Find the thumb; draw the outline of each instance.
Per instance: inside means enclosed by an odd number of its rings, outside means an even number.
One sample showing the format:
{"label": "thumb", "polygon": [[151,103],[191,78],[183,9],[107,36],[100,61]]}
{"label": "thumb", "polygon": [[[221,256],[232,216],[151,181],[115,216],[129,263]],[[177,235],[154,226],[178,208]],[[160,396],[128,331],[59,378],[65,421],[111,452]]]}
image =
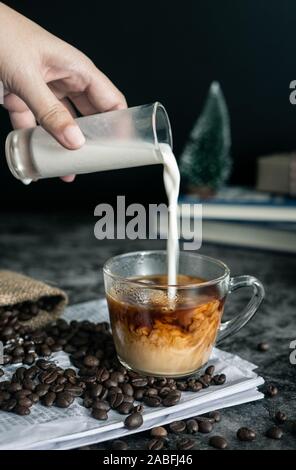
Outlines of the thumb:
{"label": "thumb", "polygon": [[57,98],[52,92],[42,78],[42,77],[34,83],[31,81],[24,86],[22,96],[23,99],[31,110],[42,127],[46,130],[59,142],[65,147],[69,149],[76,149],[80,147],[85,143],[85,139],[80,129],[68,110]]}

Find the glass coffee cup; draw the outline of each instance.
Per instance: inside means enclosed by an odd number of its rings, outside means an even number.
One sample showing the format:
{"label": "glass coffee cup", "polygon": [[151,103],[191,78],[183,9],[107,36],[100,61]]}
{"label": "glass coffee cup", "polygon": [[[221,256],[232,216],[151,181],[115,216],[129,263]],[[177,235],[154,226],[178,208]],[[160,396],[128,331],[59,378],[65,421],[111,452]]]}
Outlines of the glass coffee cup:
{"label": "glass coffee cup", "polygon": [[[189,252],[181,252],[179,260],[179,274],[176,286],[167,286],[167,251],[144,251],[124,254],[109,259],[104,266],[104,282],[114,342],[119,361],[126,367],[144,375],[179,377],[191,375],[207,364],[213,348],[217,343],[236,332],[246,324],[256,312],[264,297],[264,288],[259,280],[251,276],[230,277],[229,268],[219,260]],[[228,294],[241,287],[251,287],[253,293],[248,305],[229,321],[221,323],[226,298]]]}

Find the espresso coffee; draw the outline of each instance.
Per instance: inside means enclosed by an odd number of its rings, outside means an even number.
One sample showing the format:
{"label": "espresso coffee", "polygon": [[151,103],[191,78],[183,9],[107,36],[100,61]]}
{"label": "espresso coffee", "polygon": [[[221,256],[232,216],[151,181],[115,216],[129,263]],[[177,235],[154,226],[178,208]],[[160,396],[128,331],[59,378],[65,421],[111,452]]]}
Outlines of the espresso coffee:
{"label": "espresso coffee", "polygon": [[164,288],[168,284],[166,275],[155,275],[128,279],[135,283],[133,288],[131,283],[130,291],[120,292],[111,290],[107,296],[113,335],[116,348],[119,357],[122,362],[137,371],[146,374],[165,376],[166,375],[182,376],[192,373],[204,365],[208,360],[214,344],[223,312],[224,302],[216,288],[209,286],[202,297],[196,294],[194,287],[206,282],[202,279],[184,275],[177,275],[177,285],[187,287],[178,289],[178,294],[173,303],[169,301],[169,290]]}

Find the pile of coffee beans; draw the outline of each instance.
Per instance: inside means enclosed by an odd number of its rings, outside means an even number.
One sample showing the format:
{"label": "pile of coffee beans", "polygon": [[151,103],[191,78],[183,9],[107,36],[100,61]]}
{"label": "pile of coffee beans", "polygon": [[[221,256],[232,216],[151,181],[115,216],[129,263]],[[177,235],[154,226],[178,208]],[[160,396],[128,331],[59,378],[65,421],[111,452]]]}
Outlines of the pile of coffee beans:
{"label": "pile of coffee beans", "polygon": [[74,400],[75,396],[81,396],[83,392],[83,385],[79,385],[79,380],[74,369],[63,369],[59,367],[53,362],[42,359],[39,359],[33,366],[29,367],[22,366],[17,368],[13,374],[10,380],[5,380],[0,382],[0,410],[12,412],[21,415],[28,415],[32,406],[38,402],[45,406],[50,406],[55,405],[63,408],[68,407]]}
{"label": "pile of coffee beans", "polygon": [[21,338],[26,333],[27,329],[23,322],[30,320],[37,316],[41,311],[52,312],[61,299],[61,296],[45,296],[40,298],[37,302],[32,302],[28,301],[13,305],[13,306],[0,307],[0,340],[5,344],[11,341],[16,341],[16,339]]}
{"label": "pile of coffee beans", "polygon": [[[12,326],[5,324],[1,334],[6,337],[4,355],[4,364],[24,364],[16,369],[11,379],[0,382],[0,409],[24,415],[29,414],[32,406],[38,402],[45,406],[69,407],[78,396],[84,406],[89,409],[93,418],[102,421],[107,420],[109,411],[113,410],[122,415],[126,415],[124,425],[129,429],[138,429],[143,423],[143,407],[173,406],[179,402],[183,391],[197,392],[212,385],[220,385],[225,383],[226,378],[224,374],[215,374],[214,366],[209,366],[201,376],[181,380],[163,377],[147,377],[126,369],[118,361],[108,323],[102,322],[97,324],[87,321],[73,321],[69,323],[59,318],[55,323],[51,324],[44,329],[32,332],[17,328],[9,336],[5,333]],[[29,319],[29,315],[38,314],[38,307],[50,311],[53,304],[48,304],[42,303],[19,306],[4,318]],[[62,350],[69,354],[71,362],[75,368],[62,369],[49,359],[52,353]],[[188,426],[190,434],[195,432],[196,426],[200,426],[200,432],[209,432],[210,421],[199,424],[192,421]],[[188,442],[184,446],[190,447]],[[17,325],[17,321],[12,324]]]}
{"label": "pile of coffee beans", "polygon": [[[21,415],[28,415],[33,405],[37,402],[46,407],[55,406],[67,409],[77,398],[95,420],[104,421],[108,419],[111,409],[123,416],[124,425],[129,429],[139,429],[143,423],[143,407],[173,406],[179,402],[182,394],[187,391],[196,393],[209,386],[225,384],[226,378],[224,374],[215,374],[215,367],[211,364],[201,376],[183,379],[143,376],[122,366],[118,361],[108,323],[104,322],[96,324],[89,321],[73,321],[69,323],[61,319],[41,330],[31,332],[20,323],[37,315],[40,310],[52,311],[56,303],[51,299],[45,298],[36,304],[28,303],[16,306],[12,309],[0,309],[0,338],[4,344],[4,364],[19,364],[10,380],[0,380],[0,410],[11,412]],[[174,422],[165,427],[152,428],[147,446],[148,450],[160,450],[167,447],[170,437],[175,436],[177,449],[190,450],[196,446],[196,440],[192,438],[196,433],[209,434],[213,432],[216,423],[220,422],[221,416],[217,410],[205,415]],[[274,416],[275,425],[266,430],[265,435],[271,439],[281,439],[284,431],[278,426],[286,422],[288,416],[279,409]],[[50,360],[52,353],[62,350],[67,353],[74,367],[63,369]],[[243,427],[237,430],[237,440],[249,442],[256,440],[256,431]],[[228,447],[228,441],[222,435],[211,435],[208,444],[216,449],[224,449]],[[116,440],[111,445],[113,450],[125,450],[129,446],[122,440]],[[266,386],[266,395],[271,398],[278,394],[278,389],[273,383]],[[4,370],[0,368],[0,377],[4,376]]]}

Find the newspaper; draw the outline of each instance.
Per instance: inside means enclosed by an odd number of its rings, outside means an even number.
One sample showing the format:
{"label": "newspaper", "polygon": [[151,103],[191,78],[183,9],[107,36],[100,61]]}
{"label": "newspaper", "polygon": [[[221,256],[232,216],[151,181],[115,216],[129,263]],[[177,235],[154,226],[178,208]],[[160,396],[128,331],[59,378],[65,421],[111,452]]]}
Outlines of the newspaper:
{"label": "newspaper", "polygon": [[[216,373],[226,373],[227,380],[224,385],[206,388],[197,393],[187,392],[183,394],[179,403],[172,407],[150,408],[146,406],[143,414],[144,424],[139,430],[128,430],[123,426],[124,417],[111,410],[107,421],[101,422],[96,420],[90,416],[90,411],[82,406],[82,399],[77,398],[69,408],[63,409],[52,407],[45,407],[40,404],[34,405],[31,409],[31,414],[27,416],[19,416],[12,413],[0,411],[0,449],[68,449],[116,438],[181,419],[205,413],[215,409],[223,408],[263,398],[263,394],[256,389],[265,381],[254,372],[255,365],[237,356],[214,348],[211,358],[210,363],[215,365]],[[79,320],[87,319],[95,322],[108,321],[108,313],[105,299],[69,306],[64,315],[65,319],[69,321],[74,319]],[[71,366],[68,355],[63,352],[57,352],[51,357],[57,364],[64,368]],[[18,366],[12,365],[5,368],[5,374],[1,380],[7,380]]]}

